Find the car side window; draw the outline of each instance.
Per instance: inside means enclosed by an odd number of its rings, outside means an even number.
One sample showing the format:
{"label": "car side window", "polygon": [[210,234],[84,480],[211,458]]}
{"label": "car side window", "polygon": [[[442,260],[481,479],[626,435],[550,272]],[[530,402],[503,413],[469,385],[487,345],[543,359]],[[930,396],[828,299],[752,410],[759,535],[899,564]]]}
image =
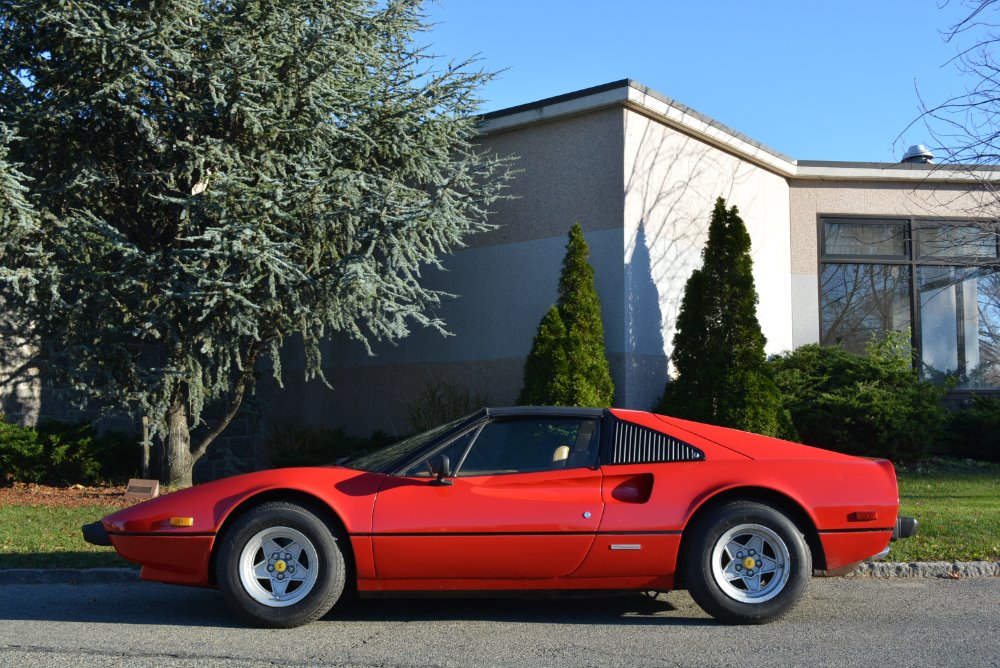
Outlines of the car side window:
{"label": "car side window", "polygon": [[489,422],[482,428],[465,457],[458,465],[456,477],[464,477],[542,471],[593,466],[596,462],[599,439],[598,419],[550,418],[541,417],[500,419]]}

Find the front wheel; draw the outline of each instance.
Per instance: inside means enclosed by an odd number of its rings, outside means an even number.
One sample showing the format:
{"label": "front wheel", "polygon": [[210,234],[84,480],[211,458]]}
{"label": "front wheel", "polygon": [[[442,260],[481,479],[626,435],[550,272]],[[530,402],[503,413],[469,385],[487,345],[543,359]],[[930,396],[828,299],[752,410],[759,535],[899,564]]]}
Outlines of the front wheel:
{"label": "front wheel", "polygon": [[254,625],[275,628],[290,628],[314,621],[331,609],[344,590],[346,575],[345,561],[335,529],[310,508],[287,502],[268,502],[254,508],[236,520],[221,538],[221,546],[216,567],[217,580],[227,605],[244,620]]}
{"label": "front wheel", "polygon": [[684,574],[689,592],[696,603],[715,618],[728,623],[763,623],[778,618],[791,610],[801,597],[812,572],[811,554],[802,534],[790,519],[775,509],[757,502],[739,501],[719,506],[694,527],[685,557]]}

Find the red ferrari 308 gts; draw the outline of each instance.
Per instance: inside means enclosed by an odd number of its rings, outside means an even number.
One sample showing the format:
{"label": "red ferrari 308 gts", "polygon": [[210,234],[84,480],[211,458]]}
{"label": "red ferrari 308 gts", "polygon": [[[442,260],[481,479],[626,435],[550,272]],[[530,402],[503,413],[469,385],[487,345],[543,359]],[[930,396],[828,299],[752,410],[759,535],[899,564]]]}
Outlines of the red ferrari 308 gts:
{"label": "red ferrari 308 gts", "polygon": [[665,590],[686,588],[698,604],[717,619],[733,623],[761,623],[787,613],[800,598],[811,575],[844,573],[863,559],[886,554],[890,540],[915,534],[915,520],[899,517],[896,478],[891,462],[849,456],[752,434],[631,410],[521,407],[488,409],[335,466],[260,471],[193,487],[130,507],[84,527],[86,541],[113,546],[124,558],[142,565],[142,579],[219,588],[230,607],[248,623],[288,628],[315,620],[331,609],[348,587],[358,592],[528,590]]}

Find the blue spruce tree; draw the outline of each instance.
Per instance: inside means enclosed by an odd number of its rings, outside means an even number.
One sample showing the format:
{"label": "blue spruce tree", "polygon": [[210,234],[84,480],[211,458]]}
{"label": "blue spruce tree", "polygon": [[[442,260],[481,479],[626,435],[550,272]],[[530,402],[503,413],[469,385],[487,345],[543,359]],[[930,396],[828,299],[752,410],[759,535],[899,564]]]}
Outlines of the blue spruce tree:
{"label": "blue spruce tree", "polygon": [[[280,383],[280,346],[295,334],[304,343],[308,377],[321,376],[320,341],[331,332],[342,331],[361,341],[404,338],[412,325],[444,327],[431,313],[441,295],[420,285],[420,270],[486,227],[486,211],[503,186],[507,164],[475,152],[477,91],[491,76],[465,61],[440,67],[415,41],[425,26],[418,0],[324,2],[320,0],[220,2],[181,0],[168,2],[6,0],[0,9],[0,120],[23,139],[10,145],[11,161],[24,168],[25,202],[38,214],[38,225],[2,256],[3,271],[36,286],[15,304],[35,323],[48,348],[50,369],[92,401],[147,417],[164,450],[162,480],[174,485],[190,485],[192,466],[234,416],[252,387],[260,360],[269,357]],[[0,239],[8,238],[17,222],[7,215],[0,226]],[[215,403],[218,419],[206,425],[204,407]],[[32,258],[17,249],[41,249]]]}

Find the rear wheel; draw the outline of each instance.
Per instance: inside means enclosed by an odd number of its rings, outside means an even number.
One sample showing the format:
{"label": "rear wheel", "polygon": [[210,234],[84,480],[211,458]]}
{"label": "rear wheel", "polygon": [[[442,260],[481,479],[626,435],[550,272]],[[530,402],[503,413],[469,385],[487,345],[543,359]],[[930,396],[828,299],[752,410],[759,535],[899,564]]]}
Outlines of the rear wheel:
{"label": "rear wheel", "polygon": [[738,501],[721,506],[714,510],[693,528],[684,564],[685,581],[692,598],[707,612],[721,621],[740,624],[763,623],[777,618],[790,611],[802,596],[812,571],[811,553],[801,532],[787,516],[771,507],[756,502]]}
{"label": "rear wheel", "polygon": [[311,508],[288,502],[268,502],[252,509],[238,519],[222,537],[217,567],[217,580],[226,602],[235,613],[250,624],[275,628],[288,628],[308,623],[320,617],[332,608],[343,592],[346,578],[345,562],[336,530]]}

